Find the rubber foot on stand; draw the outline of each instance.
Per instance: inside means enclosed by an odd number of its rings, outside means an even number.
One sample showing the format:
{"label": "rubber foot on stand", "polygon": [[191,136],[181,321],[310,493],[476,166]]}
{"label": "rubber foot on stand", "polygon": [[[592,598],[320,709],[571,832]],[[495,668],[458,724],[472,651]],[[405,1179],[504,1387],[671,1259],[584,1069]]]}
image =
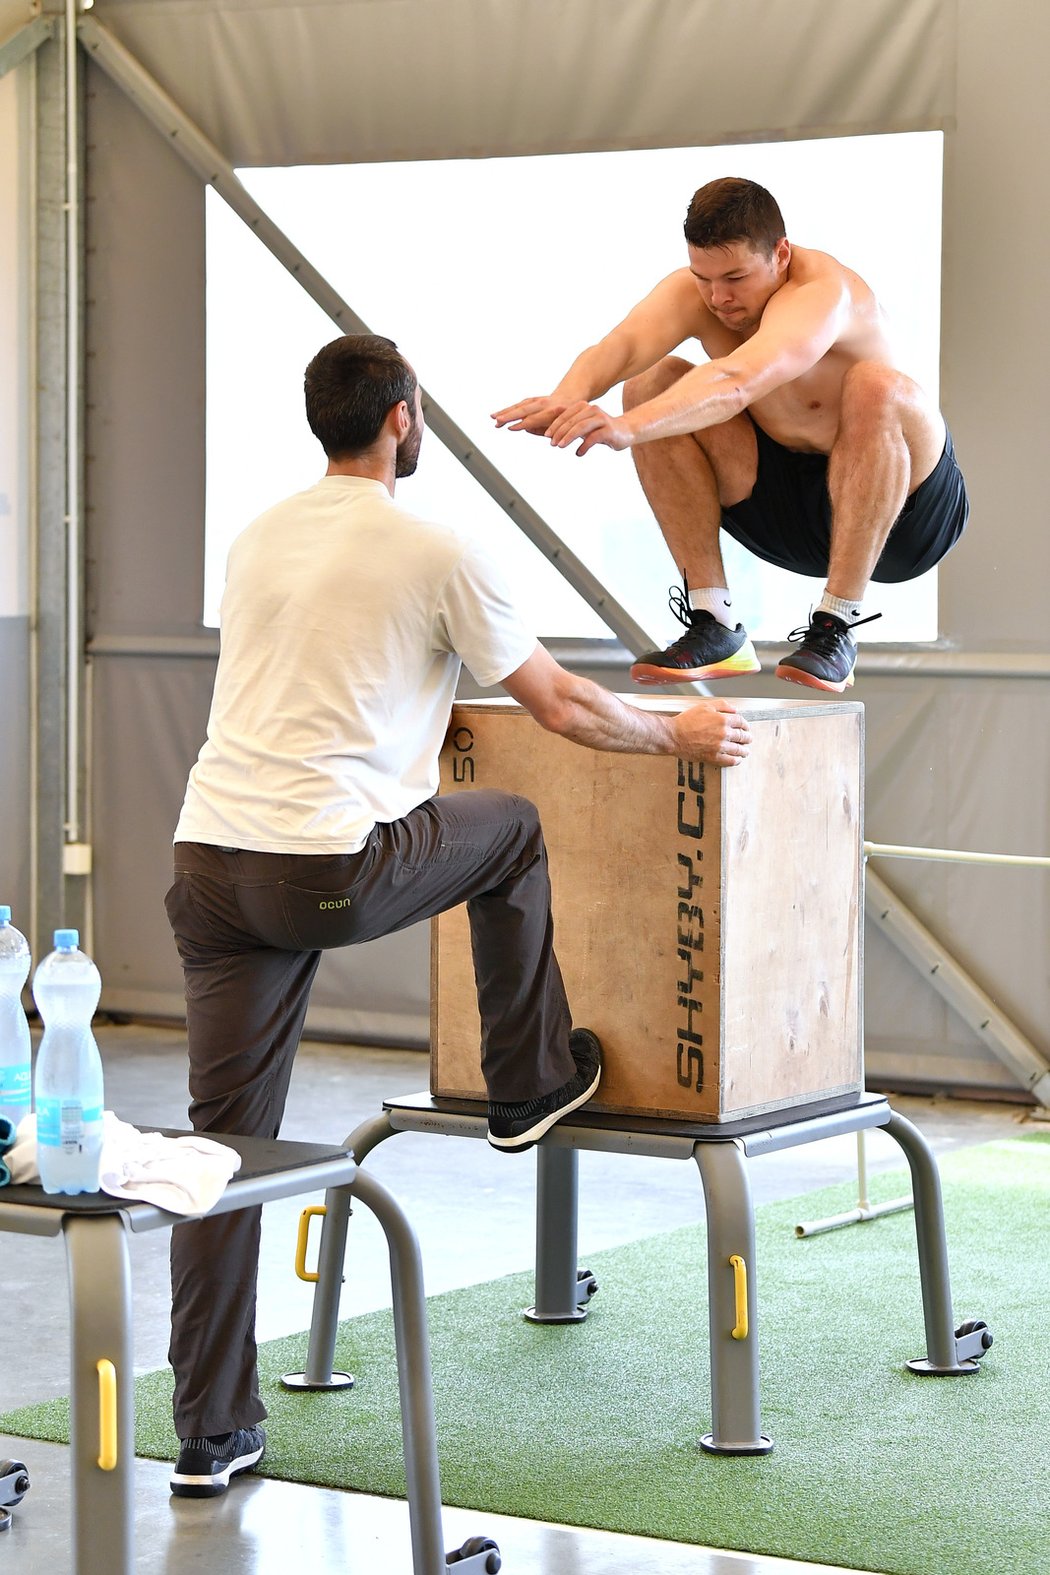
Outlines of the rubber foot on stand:
{"label": "rubber foot on stand", "polygon": [[289,1373],[282,1376],[281,1383],[284,1388],[292,1390],[315,1391],[339,1390],[352,1388],[355,1381],[353,1375],[335,1370],[328,1381],[308,1381],[305,1372]]}
{"label": "rubber foot on stand", "polygon": [[759,1435],[758,1441],[748,1444],[727,1444],[716,1442],[713,1434],[709,1433],[700,1438],[700,1446],[708,1453],[719,1455],[743,1456],[768,1454],[773,1449],[773,1440],[766,1435]]}
{"label": "rubber foot on stand", "polygon": [[535,1307],[526,1308],[522,1312],[522,1316],[525,1321],[541,1324],[568,1324],[579,1323],[585,1320],[588,1314],[588,1308],[584,1306],[577,1306],[572,1313],[562,1314],[547,1314],[538,1312]]}
{"label": "rubber foot on stand", "polygon": [[572,1313],[540,1313],[535,1306],[523,1310],[522,1317],[527,1321],[539,1323],[565,1324],[582,1322],[587,1315],[589,1301],[598,1292],[598,1283],[591,1271],[587,1268],[578,1268],[576,1272],[576,1301]]}
{"label": "rubber foot on stand", "polygon": [[954,1366],[941,1366],[933,1364],[928,1358],[908,1360],[905,1364],[908,1370],[920,1376],[955,1376],[972,1374],[980,1371],[980,1366],[978,1361],[965,1360]]}

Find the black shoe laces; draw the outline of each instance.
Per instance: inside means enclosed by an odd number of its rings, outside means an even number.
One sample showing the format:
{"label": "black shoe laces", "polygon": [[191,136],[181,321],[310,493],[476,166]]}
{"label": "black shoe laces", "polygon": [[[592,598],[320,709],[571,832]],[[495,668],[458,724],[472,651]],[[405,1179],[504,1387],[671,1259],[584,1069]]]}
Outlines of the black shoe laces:
{"label": "black shoe laces", "polygon": [[687,629],[694,625],[698,619],[704,617],[713,618],[712,614],[704,609],[693,609],[688,602],[688,591],[677,585],[669,587],[669,607],[674,615]]}
{"label": "black shoe laces", "polygon": [[697,628],[706,620],[716,622],[713,615],[705,609],[694,609],[690,607],[686,594],[679,586],[672,586],[669,591],[669,607],[679,621],[686,626],[686,632],[671,643],[662,654],[667,657],[687,656],[692,664]]}
{"label": "black shoe laces", "polygon": [[830,613],[818,613],[812,616],[810,623],[791,632],[787,637],[789,642],[797,643],[804,642],[807,648],[823,656],[833,656],[841,641],[848,638],[848,631],[882,617],[880,612],[849,624]]}

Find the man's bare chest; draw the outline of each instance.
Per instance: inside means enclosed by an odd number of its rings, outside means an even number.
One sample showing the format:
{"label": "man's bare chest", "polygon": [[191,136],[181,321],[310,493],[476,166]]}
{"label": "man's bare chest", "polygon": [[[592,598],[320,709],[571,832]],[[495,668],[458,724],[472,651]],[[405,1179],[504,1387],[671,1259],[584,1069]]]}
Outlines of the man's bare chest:
{"label": "man's bare chest", "polygon": [[775,440],[790,448],[829,453],[838,430],[843,378],[850,361],[836,356],[827,358],[809,371],[752,403],[750,412],[754,420]]}

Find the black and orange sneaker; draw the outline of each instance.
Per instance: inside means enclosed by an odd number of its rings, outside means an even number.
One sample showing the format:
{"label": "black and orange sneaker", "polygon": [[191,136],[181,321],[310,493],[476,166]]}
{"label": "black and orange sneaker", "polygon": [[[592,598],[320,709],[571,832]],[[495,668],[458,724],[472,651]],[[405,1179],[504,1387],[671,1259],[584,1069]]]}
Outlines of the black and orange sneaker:
{"label": "black and orange sneaker", "polygon": [[774,676],[792,682],[826,691],[840,693],[853,685],[857,648],[851,633],[852,629],[881,617],[878,613],[851,624],[826,611],[819,610],[811,615],[809,625],[790,632],[789,641],[798,643],[799,649],[779,662]]}
{"label": "black and orange sneaker", "polygon": [[630,676],[636,684],[663,685],[688,681],[735,677],[760,671],[760,664],[749,636],[741,623],[730,629],[720,622],[707,610],[690,608],[687,593],[675,585],[669,592],[669,604],[676,617],[686,626],[686,633],[664,650],[655,650],[642,654],[631,667]]}

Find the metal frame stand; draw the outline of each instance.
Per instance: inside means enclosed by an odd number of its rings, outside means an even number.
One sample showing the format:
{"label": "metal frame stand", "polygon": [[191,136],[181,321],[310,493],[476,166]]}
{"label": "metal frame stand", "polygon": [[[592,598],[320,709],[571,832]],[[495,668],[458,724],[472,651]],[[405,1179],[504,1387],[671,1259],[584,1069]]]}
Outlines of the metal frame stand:
{"label": "metal frame stand", "polygon": [[[39,1187],[19,1186],[0,1193],[0,1230],[65,1239],[71,1308],[71,1420],[73,1575],[134,1575],[134,1412],[130,1236],[142,1231],[189,1226],[193,1221],[144,1203],[120,1204],[99,1194],[49,1199]],[[440,1488],[421,1259],[417,1240],[400,1206],[373,1177],[361,1173],[352,1154],[313,1145],[224,1137],[242,1156],[242,1174],[234,1177],[211,1213],[218,1214],[326,1187],[333,1211],[348,1217],[351,1194],[361,1199],[376,1216],[386,1236],[390,1257],[396,1353],[414,1575],[436,1575],[453,1565],[464,1575],[491,1575],[501,1567],[498,1548],[489,1538],[473,1537],[447,1556],[443,1550]]]}
{"label": "metal frame stand", "polygon": [[[712,1427],[699,1441],[707,1452],[730,1455],[767,1453],[773,1444],[760,1427],[758,1305],[753,1209],[746,1161],[760,1154],[881,1126],[904,1150],[912,1174],[917,1247],[927,1354],[906,1364],[916,1374],[948,1376],[974,1373],[992,1338],[982,1321],[954,1328],[939,1173],[933,1153],[920,1132],[877,1095],[866,1094],[842,1108],[806,1107],[715,1127],[578,1112],[552,1129],[538,1146],[536,1302],[523,1316],[539,1321],[575,1323],[586,1317],[586,1302],[597,1287],[590,1273],[575,1266],[579,1149],[694,1160],[700,1175],[707,1217],[708,1304]],[[488,1123],[482,1106],[419,1094],[385,1102],[383,1113],[362,1124],[346,1141],[360,1163],[379,1142],[403,1130],[485,1139]],[[348,1215],[332,1194],[322,1232],[321,1258],[310,1335],[307,1374],[311,1387],[326,1388],[339,1380],[332,1367]]]}

